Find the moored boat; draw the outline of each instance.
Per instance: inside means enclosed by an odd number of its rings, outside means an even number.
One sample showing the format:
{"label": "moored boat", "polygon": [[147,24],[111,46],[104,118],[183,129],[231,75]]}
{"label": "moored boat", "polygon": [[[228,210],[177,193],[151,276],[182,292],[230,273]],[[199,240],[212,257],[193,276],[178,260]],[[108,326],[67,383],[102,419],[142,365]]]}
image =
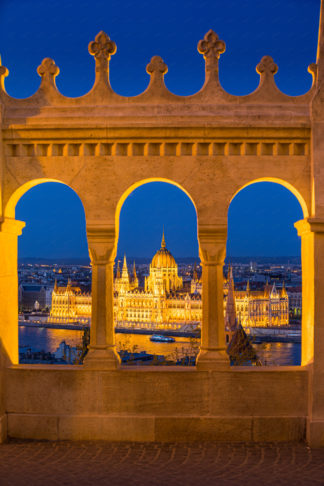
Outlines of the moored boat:
{"label": "moored boat", "polygon": [[167,336],[161,335],[152,335],[150,338],[151,341],[153,342],[157,342],[170,343],[175,341],[175,338]]}

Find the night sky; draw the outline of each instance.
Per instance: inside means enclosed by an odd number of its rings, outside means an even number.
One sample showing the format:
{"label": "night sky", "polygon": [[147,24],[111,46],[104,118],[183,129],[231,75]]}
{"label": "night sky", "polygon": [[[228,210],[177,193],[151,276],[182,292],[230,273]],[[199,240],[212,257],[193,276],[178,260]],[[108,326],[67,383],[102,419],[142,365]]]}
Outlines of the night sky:
{"label": "night sky", "polygon": [[[40,80],[35,70],[44,57],[52,57],[61,70],[56,82],[61,92],[68,96],[80,96],[91,88],[94,78],[94,62],[87,49],[88,44],[100,30],[104,30],[117,43],[117,51],[110,64],[111,85],[120,95],[135,95],[144,90],[148,82],[145,66],[153,55],[161,55],[170,70],[165,79],[169,90],[185,96],[199,90],[204,81],[204,61],[197,51],[197,43],[211,27],[226,42],[227,48],[220,61],[220,79],[224,88],[232,94],[247,94],[257,87],[259,77],[254,70],[263,55],[271,55],[280,68],[275,80],[281,90],[291,95],[304,94],[311,86],[311,77],[307,72],[307,66],[316,60],[317,37],[320,0],[268,0],[132,1],[67,0],[63,1],[17,0],[0,0],[0,50],[3,64],[11,71],[5,85],[9,95],[19,98],[29,96],[37,90]],[[175,256],[197,256],[197,244],[195,211],[189,199],[176,187],[161,183],[152,183],[137,189],[126,201],[122,210],[119,252],[134,256],[151,256],[159,245],[164,223],[168,247]],[[230,206],[228,254],[232,256],[293,256],[299,254],[301,248],[292,223],[303,216],[300,207],[294,196],[281,186],[269,183],[260,183],[246,188],[237,195]],[[73,258],[87,256],[83,207],[77,196],[66,186],[48,183],[30,190],[17,204],[16,218],[26,221],[27,226],[19,243],[19,257]]]}

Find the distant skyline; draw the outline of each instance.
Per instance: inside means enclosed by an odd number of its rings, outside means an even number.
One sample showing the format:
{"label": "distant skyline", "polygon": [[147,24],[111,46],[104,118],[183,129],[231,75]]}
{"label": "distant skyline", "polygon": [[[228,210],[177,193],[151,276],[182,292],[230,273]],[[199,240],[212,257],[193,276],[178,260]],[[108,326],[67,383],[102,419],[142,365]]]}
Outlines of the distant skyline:
{"label": "distant skyline", "polygon": [[[37,90],[40,80],[36,71],[43,58],[52,57],[61,70],[56,82],[60,91],[67,96],[81,96],[91,89],[94,78],[94,62],[87,49],[89,43],[100,30],[104,30],[117,44],[117,53],[111,59],[110,74],[112,87],[121,95],[134,96],[145,89],[149,79],[145,67],[153,55],[161,55],[169,68],[165,80],[169,90],[181,95],[192,94],[200,89],[204,80],[204,61],[197,51],[197,43],[211,27],[226,43],[227,48],[220,61],[220,81],[228,92],[239,95],[247,94],[257,87],[259,79],[255,67],[263,55],[271,55],[280,68],[275,78],[280,89],[291,96],[305,93],[311,87],[311,75],[306,71],[309,64],[316,61],[316,56],[320,0],[227,0],[147,1],[126,1],[122,4],[116,0],[67,0],[2,0],[0,4],[0,51],[3,63],[9,70],[9,76],[5,81],[6,89],[11,96],[21,98],[29,96]],[[265,192],[257,185],[242,191],[234,200],[229,211],[229,252],[234,255],[293,256],[299,254],[300,244],[292,223],[301,217],[301,211],[295,197],[281,186],[273,185],[271,192]],[[83,209],[81,203],[72,191],[62,185],[52,189],[44,184],[33,189],[22,198],[17,207],[17,218],[25,219],[28,224],[19,242],[19,256],[78,257],[87,256]],[[122,214],[119,252],[139,257],[145,251],[151,255],[159,245],[162,225],[166,227],[168,245],[175,256],[196,256],[198,249],[192,207],[173,186],[169,186],[167,207],[162,211],[162,198],[152,210],[156,211],[153,226],[133,218],[141,213],[143,193],[133,193],[127,200]],[[256,197],[266,198],[256,205]],[[145,186],[140,190],[149,191],[149,187]],[[128,225],[128,230],[123,229],[123,224]]]}

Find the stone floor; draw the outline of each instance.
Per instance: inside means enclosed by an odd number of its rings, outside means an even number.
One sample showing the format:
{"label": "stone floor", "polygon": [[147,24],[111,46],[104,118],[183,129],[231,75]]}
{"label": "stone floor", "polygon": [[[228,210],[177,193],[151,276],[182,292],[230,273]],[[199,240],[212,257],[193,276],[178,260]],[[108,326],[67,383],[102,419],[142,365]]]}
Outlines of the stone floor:
{"label": "stone floor", "polygon": [[218,486],[229,485],[276,485],[324,485],[324,449],[312,450],[303,443],[274,443],[260,444],[238,443],[182,443],[178,444],[144,443],[69,442],[50,442],[13,441],[0,445],[0,486],[18,486],[87,485],[91,486],[104,485],[114,486],[119,485],[159,485],[163,486],[212,485]]}

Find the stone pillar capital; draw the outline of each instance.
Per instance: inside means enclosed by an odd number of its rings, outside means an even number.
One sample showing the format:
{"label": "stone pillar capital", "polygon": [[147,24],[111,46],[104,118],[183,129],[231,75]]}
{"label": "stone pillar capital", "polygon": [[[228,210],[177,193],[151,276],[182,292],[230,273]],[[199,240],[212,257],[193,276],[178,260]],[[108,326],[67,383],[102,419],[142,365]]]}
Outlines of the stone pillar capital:
{"label": "stone pillar capital", "polygon": [[115,226],[111,224],[98,223],[94,222],[89,222],[87,225],[87,235],[90,258],[92,263],[98,265],[105,265],[109,263],[113,263],[115,258],[116,249],[115,232]]}
{"label": "stone pillar capital", "polygon": [[18,236],[22,234],[22,229],[25,227],[26,223],[22,221],[13,219],[14,218],[5,218],[1,223],[1,232],[3,233],[10,234]]}
{"label": "stone pillar capital", "polygon": [[297,230],[299,236],[304,236],[309,234],[310,233],[324,233],[324,219],[322,218],[305,218],[305,219],[297,221],[294,225]]}
{"label": "stone pillar capital", "polygon": [[198,232],[198,236],[200,253],[200,257],[203,265],[223,265],[224,263],[226,251],[227,233],[227,225],[199,225]]}

